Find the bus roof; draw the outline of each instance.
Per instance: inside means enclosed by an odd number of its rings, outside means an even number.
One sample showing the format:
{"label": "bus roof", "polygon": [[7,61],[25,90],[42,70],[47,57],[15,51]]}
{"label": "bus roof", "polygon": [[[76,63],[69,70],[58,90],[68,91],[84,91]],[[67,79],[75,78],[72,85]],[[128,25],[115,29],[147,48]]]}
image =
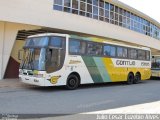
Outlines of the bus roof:
{"label": "bus roof", "polygon": [[28,36],[27,38],[41,37],[48,36],[59,36],[63,37],[70,36],[68,34],[54,33],[41,33],[43,34],[39,34]]}
{"label": "bus roof", "polygon": [[129,45],[120,43],[114,43],[105,41],[102,43],[107,43],[107,44],[120,46],[124,47],[128,47],[137,49],[141,49],[150,51],[150,48],[146,47],[136,46]]}
{"label": "bus roof", "polygon": [[[54,33],[41,33],[43,34],[38,34],[26,37],[29,38],[39,37],[50,36],[55,36],[68,37],[66,36],[73,38],[71,37],[76,38],[78,39],[83,38],[83,41],[85,39],[89,40],[86,38],[91,38],[89,39],[95,38],[93,37],[86,37],[82,36],[74,35],[73,36],[68,34]],[[119,46],[128,47],[139,49],[147,50],[150,51],[150,48],[146,47],[137,46],[133,46],[125,44],[112,42],[105,41],[105,39],[102,39],[104,44],[105,42],[107,44]],[[98,38],[98,37],[94,37],[96,38]],[[98,42],[101,43],[102,43],[102,42]]]}

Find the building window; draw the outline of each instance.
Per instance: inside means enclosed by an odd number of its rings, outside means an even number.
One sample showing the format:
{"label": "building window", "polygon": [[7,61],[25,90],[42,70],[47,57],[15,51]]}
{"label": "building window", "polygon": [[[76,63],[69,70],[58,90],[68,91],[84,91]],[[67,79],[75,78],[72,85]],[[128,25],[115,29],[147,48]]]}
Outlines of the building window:
{"label": "building window", "polygon": [[98,19],[98,7],[94,6],[93,7],[93,17],[94,19]]}
{"label": "building window", "polygon": [[107,10],[105,10],[105,21],[108,22],[109,22],[109,11]]}
{"label": "building window", "polygon": [[86,7],[86,3],[84,2],[80,2],[80,10],[85,11]]}
{"label": "building window", "polygon": [[108,10],[109,10],[109,3],[107,2],[105,2],[105,9]]}
{"label": "building window", "polygon": [[92,13],[92,5],[91,4],[87,4],[87,12]]}
{"label": "building window", "polygon": [[87,3],[92,4],[92,0],[87,0]]}
{"label": "building window", "polygon": [[104,0],[99,0],[99,7],[105,8],[104,7]]}
{"label": "building window", "polygon": [[72,8],[74,9],[78,9],[79,4],[79,0],[72,0]]}
{"label": "building window", "polygon": [[63,10],[62,6],[56,5],[54,5],[54,10],[62,11]]}
{"label": "building window", "polygon": [[72,9],[72,13],[74,14],[78,14],[78,10],[74,9]]}
{"label": "building window", "polygon": [[114,5],[112,4],[110,4],[110,11],[114,11]]}
{"label": "building window", "polygon": [[71,0],[64,0],[64,6],[69,7],[71,7]]}
{"label": "building window", "polygon": [[93,5],[99,6],[98,5],[98,0],[93,0]]}
{"label": "building window", "polygon": [[109,3],[103,0],[54,0],[54,4],[53,9],[55,10],[62,11],[79,15],[84,16],[95,19],[107,22],[124,27],[131,30],[141,33],[145,35],[150,36],[156,39],[160,39],[160,28],[156,26],[147,20],[144,19],[140,17],[135,14],[128,11],[119,7]]}
{"label": "building window", "polygon": [[64,0],[54,0],[54,4],[58,5],[62,5],[63,1]]}

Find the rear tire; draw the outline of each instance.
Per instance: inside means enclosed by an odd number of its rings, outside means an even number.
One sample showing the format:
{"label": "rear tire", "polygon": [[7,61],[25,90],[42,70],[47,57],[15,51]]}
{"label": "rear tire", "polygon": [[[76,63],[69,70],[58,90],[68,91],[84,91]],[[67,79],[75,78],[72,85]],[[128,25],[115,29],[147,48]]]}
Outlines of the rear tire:
{"label": "rear tire", "polygon": [[128,86],[129,85],[133,84],[134,78],[134,77],[133,73],[129,73],[128,75],[127,82]]}
{"label": "rear tire", "polygon": [[67,80],[66,87],[68,90],[73,90],[77,88],[78,88],[79,84],[80,84],[80,80],[79,79],[76,75],[72,74],[70,75],[69,76]]}
{"label": "rear tire", "polygon": [[141,75],[138,73],[136,73],[135,78],[133,82],[134,84],[138,84],[141,80]]}

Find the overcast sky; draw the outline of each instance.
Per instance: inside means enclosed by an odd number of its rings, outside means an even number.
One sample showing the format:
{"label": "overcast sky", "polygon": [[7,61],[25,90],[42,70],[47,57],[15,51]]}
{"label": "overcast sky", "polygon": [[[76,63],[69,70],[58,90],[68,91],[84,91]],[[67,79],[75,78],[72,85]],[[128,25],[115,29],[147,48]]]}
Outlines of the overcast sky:
{"label": "overcast sky", "polygon": [[146,14],[152,18],[156,20],[160,23],[160,0],[118,0],[138,10]]}

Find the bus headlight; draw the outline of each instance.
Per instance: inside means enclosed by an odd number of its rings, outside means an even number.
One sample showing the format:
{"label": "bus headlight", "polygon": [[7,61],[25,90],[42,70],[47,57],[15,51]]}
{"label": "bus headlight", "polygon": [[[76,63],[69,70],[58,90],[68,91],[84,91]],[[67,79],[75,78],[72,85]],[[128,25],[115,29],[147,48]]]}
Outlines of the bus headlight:
{"label": "bus headlight", "polygon": [[23,70],[20,69],[19,71],[19,75],[22,75],[23,74]]}

